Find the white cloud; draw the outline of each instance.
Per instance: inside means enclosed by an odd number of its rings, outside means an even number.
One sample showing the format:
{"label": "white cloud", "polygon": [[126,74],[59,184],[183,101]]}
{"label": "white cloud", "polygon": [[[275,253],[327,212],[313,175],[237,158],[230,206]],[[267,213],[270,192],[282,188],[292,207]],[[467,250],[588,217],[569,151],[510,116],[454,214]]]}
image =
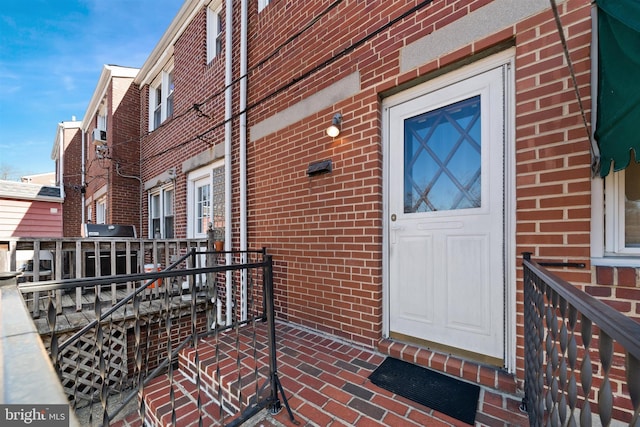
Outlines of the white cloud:
{"label": "white cloud", "polygon": [[75,87],[74,79],[73,77],[69,75],[66,75],[62,77],[62,79],[63,83],[66,90],[70,91],[74,90],[76,86]]}

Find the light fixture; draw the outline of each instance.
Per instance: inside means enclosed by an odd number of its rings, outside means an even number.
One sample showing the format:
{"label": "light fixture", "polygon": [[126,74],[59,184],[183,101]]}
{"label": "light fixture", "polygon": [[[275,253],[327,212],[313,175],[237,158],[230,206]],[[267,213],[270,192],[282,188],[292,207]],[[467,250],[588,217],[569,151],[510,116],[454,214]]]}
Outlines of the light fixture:
{"label": "light fixture", "polygon": [[333,138],[337,137],[340,134],[341,130],[341,126],[343,118],[341,114],[337,113],[333,116],[331,125],[326,129],[326,131],[327,135]]}

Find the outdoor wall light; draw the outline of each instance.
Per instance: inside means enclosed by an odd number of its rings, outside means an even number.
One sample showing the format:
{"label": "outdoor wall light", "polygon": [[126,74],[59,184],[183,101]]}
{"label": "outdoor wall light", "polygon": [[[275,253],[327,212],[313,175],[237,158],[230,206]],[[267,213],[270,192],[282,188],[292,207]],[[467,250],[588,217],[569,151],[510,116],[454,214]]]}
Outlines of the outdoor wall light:
{"label": "outdoor wall light", "polygon": [[343,118],[341,114],[337,113],[333,116],[331,125],[326,129],[326,131],[327,135],[333,138],[337,137],[340,134],[341,130],[341,126]]}

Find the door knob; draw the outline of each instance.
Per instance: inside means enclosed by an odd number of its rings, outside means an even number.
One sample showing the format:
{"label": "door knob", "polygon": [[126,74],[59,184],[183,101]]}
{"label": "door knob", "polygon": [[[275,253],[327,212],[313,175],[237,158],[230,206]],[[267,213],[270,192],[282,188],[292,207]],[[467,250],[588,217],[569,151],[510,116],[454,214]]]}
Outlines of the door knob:
{"label": "door knob", "polygon": [[392,214],[391,217],[391,221],[396,221],[397,217],[396,214]]}

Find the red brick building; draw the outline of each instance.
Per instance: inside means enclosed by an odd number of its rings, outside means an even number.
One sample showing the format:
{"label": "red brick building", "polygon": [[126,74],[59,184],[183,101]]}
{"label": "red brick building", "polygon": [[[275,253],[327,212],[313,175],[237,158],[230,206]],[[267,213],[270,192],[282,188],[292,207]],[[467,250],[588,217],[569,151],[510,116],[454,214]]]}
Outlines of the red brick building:
{"label": "red brick building", "polygon": [[83,169],[72,183],[74,190],[77,186],[81,190],[83,207],[80,225],[88,222],[110,224],[130,224],[140,227],[140,206],[141,188],[140,184],[139,139],[138,131],[140,118],[139,111],[139,90],[133,81],[138,69],[105,64],[81,124],[83,135]]}
{"label": "red brick building", "polygon": [[55,182],[61,189],[64,200],[63,207],[65,211],[62,217],[63,237],[76,237],[81,235],[82,213],[82,190],[81,183],[83,159],[83,138],[81,128],[81,122],[74,119],[70,121],[64,121],[58,124],[51,156],[55,163]]}
{"label": "red brick building", "polygon": [[[113,146],[128,151],[120,157],[114,149],[107,164],[92,152],[88,158],[86,207],[98,199],[104,185],[129,185],[127,195],[137,194],[138,182],[123,175],[139,175],[142,182],[140,235],[163,238],[204,236],[210,222],[230,249],[267,247],[276,262],[276,306],[280,317],[394,355],[421,347],[433,349],[428,359],[416,362],[513,393],[524,380],[521,252],[532,252],[535,259],[586,264],[584,269],[562,268],[557,271],[564,278],[607,301],[628,316],[640,317],[638,273],[636,165],[626,170],[618,164],[604,179],[597,176],[598,145],[592,142],[592,97],[596,92],[593,29],[598,19],[589,0],[558,1],[557,17],[547,0],[327,1],[235,1],[231,2],[187,0],[129,88],[132,100],[139,93],[139,162],[135,162],[137,146],[114,141]],[[95,94],[82,129],[94,128],[100,99]],[[122,217],[110,216],[110,221],[138,222],[129,210],[121,209]],[[332,122],[341,129],[335,137],[325,133]],[[108,124],[107,137],[115,130],[116,116]],[[120,211],[114,197],[109,212]],[[127,208],[138,209],[133,195]]]}

